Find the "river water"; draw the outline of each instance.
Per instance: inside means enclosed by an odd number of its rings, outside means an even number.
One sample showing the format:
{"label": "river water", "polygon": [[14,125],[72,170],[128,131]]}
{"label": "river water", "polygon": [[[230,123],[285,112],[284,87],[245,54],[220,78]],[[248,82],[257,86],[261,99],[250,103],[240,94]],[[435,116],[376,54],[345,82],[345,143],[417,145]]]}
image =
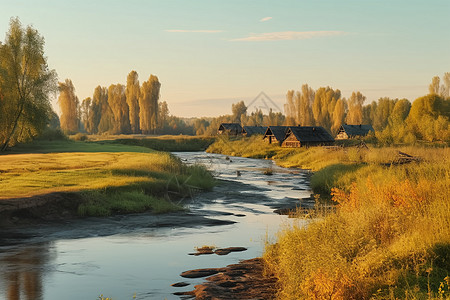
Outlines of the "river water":
{"label": "river water", "polygon": [[[301,198],[309,198],[310,192],[306,172],[278,167],[272,161],[233,157],[229,158],[223,155],[200,152],[175,153],[186,163],[201,163],[206,165],[219,181],[212,192],[195,194],[192,199],[183,200],[190,212],[164,215],[137,214],[107,218],[94,218],[36,225],[25,228],[0,230],[0,299],[10,300],[21,299],[98,299],[100,295],[118,300],[137,299],[180,299],[173,292],[192,290],[194,285],[200,283],[204,279],[185,279],[179,276],[183,271],[199,268],[221,267],[262,255],[265,240],[273,241],[279,229],[293,222],[285,216],[273,213],[274,209],[299,205]],[[247,247],[248,251],[231,253],[225,256],[214,255],[187,255],[204,245],[220,247]],[[187,287],[175,288],[170,285],[182,281],[191,284]],[[271,169],[274,175],[263,175],[266,169]]]}

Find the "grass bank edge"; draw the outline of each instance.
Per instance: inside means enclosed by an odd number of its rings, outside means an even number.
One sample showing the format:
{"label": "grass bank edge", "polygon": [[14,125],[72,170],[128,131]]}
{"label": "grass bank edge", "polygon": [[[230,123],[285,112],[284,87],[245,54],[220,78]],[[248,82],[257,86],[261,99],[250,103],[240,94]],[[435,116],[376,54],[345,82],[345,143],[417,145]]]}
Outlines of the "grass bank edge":
{"label": "grass bank edge", "polygon": [[[4,195],[10,194],[9,198],[29,197],[35,195],[50,194],[54,192],[74,192],[79,194],[82,201],[78,208],[78,213],[83,216],[103,216],[119,213],[127,213],[149,211],[160,213],[183,210],[180,200],[202,190],[210,190],[216,182],[210,173],[204,166],[196,165],[185,165],[180,159],[168,153],[155,151],[144,147],[115,144],[100,145],[104,152],[98,152],[99,145],[90,143],[67,141],[39,142],[33,149],[38,149],[38,153],[26,154],[30,146],[16,150],[17,155],[2,155],[0,158],[3,162],[0,167],[0,185],[3,184]],[[50,153],[56,149],[60,153]],[[72,149],[80,152],[70,152]]]}

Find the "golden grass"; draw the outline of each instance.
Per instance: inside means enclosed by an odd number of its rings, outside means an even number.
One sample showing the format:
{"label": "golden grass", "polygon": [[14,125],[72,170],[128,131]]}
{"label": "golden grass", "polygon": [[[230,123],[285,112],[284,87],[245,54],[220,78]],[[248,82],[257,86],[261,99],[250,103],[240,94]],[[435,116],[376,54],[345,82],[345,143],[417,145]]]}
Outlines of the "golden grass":
{"label": "golden grass", "polygon": [[[282,230],[276,243],[267,247],[264,257],[270,270],[278,276],[280,287],[278,298],[283,299],[450,299],[447,280],[450,273],[450,178],[449,149],[391,148],[380,148],[361,151],[361,162],[351,164],[348,155],[343,162],[323,168],[314,175],[320,177],[319,182],[328,185],[322,190],[332,192],[333,200],[338,203],[337,212],[313,221],[306,227],[295,226]],[[423,162],[400,165],[385,165],[394,160],[398,150],[422,157]]]}
{"label": "golden grass", "polygon": [[[311,180],[313,191],[337,203],[336,210],[329,209],[309,212],[299,211],[297,216],[305,216],[310,220],[308,226],[294,225],[283,229],[279,234],[277,242],[267,245],[264,256],[268,272],[278,277],[279,291],[276,299],[450,299],[450,148],[408,147],[359,148],[355,147],[314,147],[307,149],[288,149],[267,145],[255,139],[224,140],[212,144],[208,151],[250,157],[269,157],[275,159],[278,164],[285,167],[296,167],[314,170]],[[421,161],[401,165],[397,164],[400,151],[418,157]]]}
{"label": "golden grass", "polygon": [[140,169],[157,170],[161,165],[161,154],[157,153],[53,153],[49,154],[28,154],[6,155],[0,156],[0,198],[26,197],[54,192],[69,191],[97,190],[107,187],[128,185],[139,182],[154,181],[154,178],[143,176],[125,176],[113,174],[112,170],[129,169]]}

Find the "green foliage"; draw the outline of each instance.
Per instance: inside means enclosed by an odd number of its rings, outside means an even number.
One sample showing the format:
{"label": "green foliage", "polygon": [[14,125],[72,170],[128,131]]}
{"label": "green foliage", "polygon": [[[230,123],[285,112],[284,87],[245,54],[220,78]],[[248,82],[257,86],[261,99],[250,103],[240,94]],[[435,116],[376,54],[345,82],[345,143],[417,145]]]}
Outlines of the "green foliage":
{"label": "green foliage", "polygon": [[30,26],[23,28],[18,18],[11,18],[10,27],[4,43],[0,43],[0,152],[20,142],[27,141],[41,133],[46,127],[50,119],[52,112],[49,96],[51,92],[56,91],[56,71],[48,69],[47,62],[44,52],[44,39],[37,30]]}

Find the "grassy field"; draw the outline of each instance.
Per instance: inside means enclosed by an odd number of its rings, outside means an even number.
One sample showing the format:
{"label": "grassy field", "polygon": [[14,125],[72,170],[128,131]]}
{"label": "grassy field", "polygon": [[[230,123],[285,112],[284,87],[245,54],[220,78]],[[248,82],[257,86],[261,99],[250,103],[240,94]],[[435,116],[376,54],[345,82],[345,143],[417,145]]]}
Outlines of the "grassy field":
{"label": "grassy field", "polygon": [[211,175],[201,166],[186,166],[179,159],[168,153],[158,152],[145,147],[98,142],[94,143],[69,141],[62,141],[39,141],[31,144],[15,147],[11,153],[0,155],[0,199],[28,197],[56,192],[76,192],[82,194],[84,201],[79,207],[80,215],[109,215],[115,213],[138,212],[151,210],[155,213],[182,209],[177,205],[173,204],[170,198],[175,199],[189,196],[194,190],[209,189],[215,184]]}
{"label": "grassy field", "polygon": [[[416,147],[359,149],[355,148],[324,148],[317,147],[306,149],[288,149],[274,148],[275,153],[270,155],[282,166],[307,168],[315,171],[311,179],[312,189],[337,205],[335,212],[324,213],[317,218],[311,219],[307,227],[293,225],[282,230],[279,234],[276,242],[267,245],[264,257],[268,272],[274,273],[279,279],[278,299],[450,299],[450,149]],[[267,145],[257,146],[258,141],[249,141],[250,145],[246,145],[241,141],[227,141],[227,145],[218,146],[233,149],[235,153],[250,156],[259,149],[259,156],[274,151]],[[397,164],[399,151],[422,158],[417,162]],[[213,144],[210,149],[218,152],[219,147]],[[308,214],[318,216],[319,211]],[[297,214],[304,217],[304,211]]]}
{"label": "grassy field", "polygon": [[133,146],[140,146],[149,148],[160,151],[178,152],[185,151],[205,151],[216,139],[212,137],[191,136],[179,135],[147,136],[143,135],[124,135],[102,136],[94,135],[86,138],[91,141],[101,142],[107,144],[121,144]]}

